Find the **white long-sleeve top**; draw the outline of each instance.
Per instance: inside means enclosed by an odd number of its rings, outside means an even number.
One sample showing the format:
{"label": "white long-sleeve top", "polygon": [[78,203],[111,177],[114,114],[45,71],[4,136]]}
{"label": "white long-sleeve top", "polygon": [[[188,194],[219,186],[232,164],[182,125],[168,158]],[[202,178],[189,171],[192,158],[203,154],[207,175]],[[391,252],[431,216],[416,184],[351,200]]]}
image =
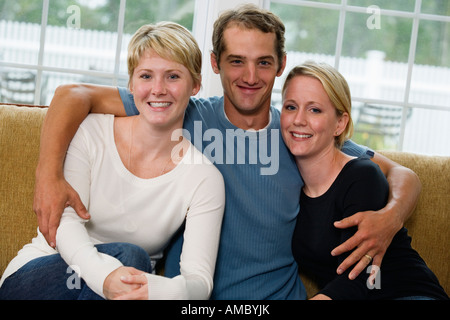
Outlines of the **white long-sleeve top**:
{"label": "white long-sleeve top", "polygon": [[121,160],[114,141],[114,117],[109,115],[90,115],[81,125],[71,144],[65,161],[64,170],[66,179],[78,193],[91,215],[91,221],[83,221],[70,206],[65,210],[57,234],[57,251],[51,249],[38,229],[38,235],[31,244],[25,246],[7,268],[2,280],[36,257],[59,252],[68,265],[75,267],[92,290],[103,297],[103,283],[109,274],[122,265],[117,259],[98,252],[94,245],[113,242],[125,242],[135,244],[145,249],[152,258],[156,259],[162,257],[162,252],[175,232],[185,221],[184,243],[180,265],[181,275],[172,279],[152,274],[146,274],[149,285],[149,299],[208,299],[211,293],[225,200],[224,183],[220,171],[191,144],[187,153],[178,165],[169,173],[153,179],[142,179],[135,176],[126,169]]}

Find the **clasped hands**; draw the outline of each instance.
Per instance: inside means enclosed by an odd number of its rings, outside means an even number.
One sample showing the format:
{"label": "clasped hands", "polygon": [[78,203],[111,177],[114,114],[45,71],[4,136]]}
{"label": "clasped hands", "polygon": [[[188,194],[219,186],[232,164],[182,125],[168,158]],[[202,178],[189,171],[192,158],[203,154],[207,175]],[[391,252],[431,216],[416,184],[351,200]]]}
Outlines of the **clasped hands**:
{"label": "clasped hands", "polygon": [[131,267],[120,267],[108,275],[104,282],[103,289],[103,293],[108,300],[148,300],[148,281],[143,271],[141,271]]}

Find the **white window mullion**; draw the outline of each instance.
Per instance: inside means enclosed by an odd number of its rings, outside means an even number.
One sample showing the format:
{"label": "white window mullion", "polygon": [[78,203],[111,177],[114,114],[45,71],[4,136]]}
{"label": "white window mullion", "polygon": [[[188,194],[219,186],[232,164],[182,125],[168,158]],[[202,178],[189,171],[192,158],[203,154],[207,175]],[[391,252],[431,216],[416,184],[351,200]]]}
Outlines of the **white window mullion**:
{"label": "white window mullion", "polygon": [[43,4],[41,24],[40,40],[40,44],[37,69],[35,88],[34,104],[37,105],[41,104],[41,95],[42,79],[43,67],[45,47],[46,37],[46,32],[48,20],[49,8],[49,4],[50,0],[43,0]]}
{"label": "white window mullion", "polygon": [[267,10],[270,10],[271,4],[271,2],[274,2],[270,0],[263,0],[263,2],[262,7]]}
{"label": "white window mullion", "polygon": [[404,139],[405,139],[406,123],[408,113],[409,105],[409,100],[411,88],[412,76],[415,61],[417,45],[419,29],[422,0],[416,0],[415,12],[415,16],[413,22],[412,33],[411,38],[409,55],[408,62],[408,69],[407,80],[405,90],[404,102],[403,109],[402,120],[398,147],[399,151],[403,151]]}
{"label": "white window mullion", "polygon": [[117,86],[119,82],[120,74],[121,55],[122,51],[123,39],[125,19],[126,5],[127,0],[120,0],[120,6],[118,22],[118,33],[116,50],[115,59],[115,63],[113,79],[113,86]]}
{"label": "white window mullion", "polygon": [[221,94],[221,85],[216,76],[212,71],[210,63],[210,54],[212,47],[211,38],[212,40],[212,32],[214,20],[217,16],[215,9],[215,0],[196,0],[195,5],[193,28],[193,34],[197,41],[202,52],[202,58],[203,62],[202,67],[202,88],[199,94],[199,97],[207,97]]}
{"label": "white window mullion", "polygon": [[342,54],[343,41],[344,37],[345,27],[347,8],[347,0],[342,0],[342,4],[340,12],[339,24],[338,29],[336,44],[335,61],[335,67],[338,71],[339,70],[341,54]]}

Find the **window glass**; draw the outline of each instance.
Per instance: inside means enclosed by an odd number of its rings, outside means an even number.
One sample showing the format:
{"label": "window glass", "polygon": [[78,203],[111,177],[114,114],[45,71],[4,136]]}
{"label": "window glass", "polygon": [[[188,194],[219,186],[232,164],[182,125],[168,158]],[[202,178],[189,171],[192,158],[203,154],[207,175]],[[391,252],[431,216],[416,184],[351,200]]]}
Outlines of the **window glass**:
{"label": "window glass", "polygon": [[446,0],[422,0],[422,10],[421,8],[422,13],[433,14],[439,15],[450,16],[450,1]]}
{"label": "window glass", "polygon": [[97,0],[93,1],[81,0],[50,0],[48,20],[48,25],[53,26],[64,27],[76,29],[94,30],[114,32],[117,32],[119,5],[119,1]]}
{"label": "window glass", "polygon": [[402,121],[403,108],[396,106],[368,103],[352,102],[352,117],[355,130],[352,139],[356,142],[362,145],[369,146],[375,150],[396,150],[399,145]]}
{"label": "window glass", "polygon": [[450,156],[450,125],[450,112],[443,110],[423,109],[415,108],[411,114],[406,124],[405,136],[403,146],[403,151],[422,154],[442,156]]}
{"label": "window glass", "polygon": [[41,95],[40,100],[41,98],[40,105],[49,105],[54,93],[58,86],[66,84],[80,83],[83,76],[81,75],[77,75],[64,73],[50,72],[43,72],[42,77]]}
{"label": "window glass", "polygon": [[334,10],[303,7],[273,3],[270,10],[281,17],[286,27],[286,49],[289,51],[316,53],[331,55],[335,55],[337,34],[339,22],[339,12]]}
{"label": "window glass", "polygon": [[343,51],[341,55],[361,58],[366,56],[367,51],[378,50],[386,53],[386,60],[406,63],[408,60],[412,27],[412,19],[406,18],[402,18],[372,14],[348,13],[346,17],[346,24],[344,38]]}
{"label": "window glass", "polygon": [[5,67],[0,67],[0,102],[16,104],[32,104],[35,102],[36,82],[36,71],[32,70],[26,70],[17,68]]}
{"label": "window glass", "polygon": [[127,1],[125,20],[125,33],[132,34],[140,27],[145,24],[153,23],[161,21],[172,21],[180,24],[192,31],[195,5],[195,0],[153,0],[149,1]]}
{"label": "window glass", "polygon": [[45,66],[82,70],[88,70],[108,72],[114,72],[117,39],[118,17],[118,1],[94,1],[90,3],[80,0],[75,1],[71,0],[51,0],[49,10],[48,26],[46,32],[46,39],[44,61]]}
{"label": "window glass", "polygon": [[428,105],[446,106],[450,109],[450,23],[431,21],[421,21],[418,38],[415,64],[413,68],[410,102]]}
{"label": "window glass", "polygon": [[[271,7],[271,11],[281,17],[286,27],[286,35],[287,67],[282,77],[276,79],[274,89],[274,93],[272,97],[272,104],[278,108],[281,108],[281,89],[285,78],[291,69],[297,65],[309,60],[313,60],[325,62],[334,65],[336,46],[336,42],[339,23],[339,11],[334,10],[304,7],[276,3],[272,3]],[[321,24],[316,22],[321,20]]]}
{"label": "window glass", "polygon": [[0,0],[0,61],[24,64],[37,64],[38,60],[40,41],[40,25],[42,17],[42,1],[16,0],[18,1]]}
{"label": "window glass", "polygon": [[311,2],[329,3],[336,4],[341,4],[342,0],[312,0]]}
{"label": "window glass", "polygon": [[420,23],[416,53],[416,63],[423,65],[432,65],[450,68],[450,22],[443,22],[422,20]]}
{"label": "window glass", "polygon": [[348,13],[346,22],[342,54],[346,59],[342,58],[340,70],[346,77],[353,92],[353,96],[376,99],[400,101],[404,100],[407,81],[409,52],[412,27],[412,19],[384,16],[374,17],[380,21],[372,23],[370,15],[357,13]]}
{"label": "window glass", "polygon": [[[351,6],[358,6],[367,8],[370,6],[376,6],[382,9],[391,10],[406,11],[410,11],[414,13],[416,0],[394,0],[396,1],[388,0],[347,0],[347,4]],[[433,1],[435,0],[428,0]]]}
{"label": "window glass", "polygon": [[[126,86],[128,81],[128,75],[126,61],[128,43],[132,35],[141,25],[164,20],[175,21],[192,30],[194,16],[195,0],[132,0],[126,2],[126,10],[122,13],[119,0],[49,0],[48,19],[45,29],[45,45],[41,48],[42,17],[44,0],[0,0],[0,85],[2,102],[6,102],[8,94],[5,90],[11,90],[13,84],[17,90],[32,91],[30,82],[35,81],[32,86],[36,89],[36,82],[41,84],[42,92],[36,94],[34,100],[30,98],[31,93],[16,95],[22,97],[20,103],[32,103],[40,100],[42,104],[47,104],[51,101],[54,91],[59,84],[78,82]],[[119,30],[119,18],[123,14],[125,18],[124,30]],[[122,39],[120,57],[116,57],[118,40]],[[39,52],[43,52],[43,60],[39,61]],[[37,72],[40,68],[44,72]]]}
{"label": "window glass", "polygon": [[43,4],[42,1],[18,0],[13,1],[9,0],[0,0],[0,20],[15,21],[19,22],[34,23],[41,23],[41,19],[42,9]]}
{"label": "window glass", "polygon": [[126,58],[127,56],[128,44],[132,36],[142,25],[164,21],[169,21],[179,23],[191,31],[193,27],[193,23],[195,6],[195,0],[153,0],[149,1],[127,1],[125,16],[125,22],[121,56],[120,63],[120,75],[128,75]]}

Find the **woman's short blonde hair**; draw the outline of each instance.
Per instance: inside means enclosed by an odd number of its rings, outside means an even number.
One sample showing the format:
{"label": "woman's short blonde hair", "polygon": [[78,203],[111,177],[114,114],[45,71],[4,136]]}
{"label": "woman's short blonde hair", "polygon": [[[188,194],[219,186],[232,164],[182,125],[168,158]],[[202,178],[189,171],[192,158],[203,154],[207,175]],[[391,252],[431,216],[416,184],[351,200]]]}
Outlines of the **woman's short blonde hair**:
{"label": "woman's short blonde hair", "polygon": [[343,76],[336,69],[325,63],[319,63],[311,61],[308,61],[303,64],[298,66],[291,70],[287,77],[282,91],[283,95],[285,94],[287,87],[292,79],[298,76],[308,76],[319,80],[322,84],[329,98],[336,110],[337,115],[341,116],[345,113],[347,113],[349,117],[348,123],[344,131],[340,135],[335,138],[336,146],[341,148],[346,140],[350,139],[353,134],[354,128],[351,112],[352,103],[350,90],[347,82]]}
{"label": "woman's short blonde hair", "polygon": [[171,22],[161,22],[156,24],[143,25],[134,35],[131,40],[128,47],[128,70],[130,82],[142,56],[146,50],[150,49],[154,50],[157,54],[163,58],[174,61],[183,65],[188,69],[195,83],[201,85],[202,55],[197,42],[189,30],[178,24]]}

